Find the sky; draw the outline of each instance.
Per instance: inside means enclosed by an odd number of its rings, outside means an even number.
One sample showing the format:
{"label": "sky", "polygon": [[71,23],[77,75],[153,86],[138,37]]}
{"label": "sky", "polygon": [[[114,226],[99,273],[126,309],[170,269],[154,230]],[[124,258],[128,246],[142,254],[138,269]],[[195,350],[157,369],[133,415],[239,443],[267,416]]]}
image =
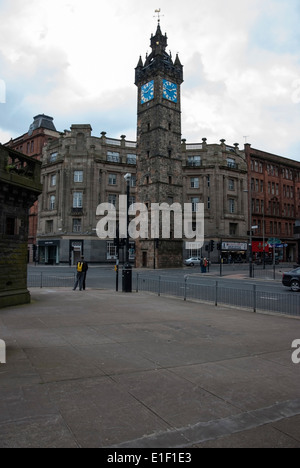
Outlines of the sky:
{"label": "sky", "polygon": [[139,0],[11,0],[0,0],[0,142],[4,143],[27,132],[34,116],[42,113],[52,116],[57,130],[63,131],[73,124],[91,124],[94,136],[100,136],[103,130],[113,139],[125,134],[128,140],[136,140],[137,106],[137,89],[134,83],[134,70],[141,54],[143,60],[150,51],[150,38],[157,28],[155,9],[161,9],[161,30],[168,35],[168,49],[174,58],[177,52],[184,67],[184,82],[182,86],[182,137],[189,143],[201,142],[206,137],[208,143],[217,143],[224,138],[228,145],[250,143],[252,147],[300,161],[300,0],[157,0],[157,4]]}

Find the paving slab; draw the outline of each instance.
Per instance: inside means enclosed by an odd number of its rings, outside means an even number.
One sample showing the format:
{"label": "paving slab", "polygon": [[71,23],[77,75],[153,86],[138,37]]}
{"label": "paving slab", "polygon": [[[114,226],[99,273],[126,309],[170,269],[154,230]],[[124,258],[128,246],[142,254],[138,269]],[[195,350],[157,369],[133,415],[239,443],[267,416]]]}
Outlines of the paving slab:
{"label": "paving slab", "polygon": [[300,319],[281,316],[256,314],[243,310],[222,307],[141,293],[126,294],[103,290],[90,289],[84,292],[48,288],[32,290],[32,304],[0,310],[0,338],[5,340],[7,348],[7,363],[0,366],[0,448],[21,447],[175,448],[232,447],[300,447],[300,366],[292,363],[292,342],[300,337]]}

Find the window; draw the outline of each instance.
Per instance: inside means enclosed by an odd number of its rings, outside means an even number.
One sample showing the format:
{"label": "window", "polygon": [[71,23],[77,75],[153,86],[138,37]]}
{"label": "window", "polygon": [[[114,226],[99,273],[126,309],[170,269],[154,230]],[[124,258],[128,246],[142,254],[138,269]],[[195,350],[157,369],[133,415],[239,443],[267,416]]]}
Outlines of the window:
{"label": "window", "polygon": [[229,168],[233,168],[233,169],[237,168],[237,166],[235,160],[231,158],[227,158],[227,167]]}
{"label": "window", "polygon": [[50,181],[51,187],[55,187],[56,185],[56,175],[57,174],[51,176],[51,183]]}
{"label": "window", "polygon": [[207,199],[207,209],[210,210],[211,206],[211,201],[209,196]]}
{"label": "window", "polygon": [[260,200],[256,200],[256,213],[259,213],[260,211]]}
{"label": "window", "polygon": [[238,233],[238,224],[234,223],[230,223],[229,226],[230,235],[232,236],[236,236]]}
{"label": "window", "polygon": [[82,192],[75,192],[73,195],[73,208],[82,208],[83,206],[83,196]]}
{"label": "window", "polygon": [[235,212],[235,200],[233,199],[229,199],[229,213],[234,214]]}
{"label": "window", "polygon": [[117,196],[113,194],[110,194],[108,197],[108,203],[114,205],[112,206],[116,207]]}
{"label": "window", "polygon": [[134,165],[136,165],[137,159],[137,158],[136,154],[128,154],[127,157],[127,164]]}
{"label": "window", "polygon": [[208,175],[207,178],[207,187],[210,188],[210,175]]}
{"label": "window", "polygon": [[134,196],[130,196],[129,199],[129,210],[130,212],[134,212],[134,211],[132,204],[133,206],[136,202],[136,197]]}
{"label": "window", "polygon": [[78,233],[82,231],[82,223],[81,219],[75,219],[74,217],[73,222],[73,233]]}
{"label": "window", "polygon": [[82,183],[83,181],[83,171],[74,171],[74,182],[77,183]]}
{"label": "window", "polygon": [[114,174],[109,174],[109,185],[113,185],[113,186],[117,185],[117,176]]}
{"label": "window", "polygon": [[113,241],[108,241],[107,244],[107,260],[111,260],[117,258],[117,247],[115,246]]}
{"label": "window", "polygon": [[199,202],[199,198],[193,198],[191,199],[192,207],[192,212],[198,212],[198,205],[200,201]]}
{"label": "window", "polygon": [[51,153],[50,157],[50,161],[51,163],[56,162],[58,155],[58,153],[56,152],[52,152],[54,153]]}
{"label": "window", "polygon": [[229,179],[229,190],[233,191],[234,189],[235,191],[235,181],[233,179]]}
{"label": "window", "polygon": [[190,167],[200,167],[201,165],[201,156],[188,156],[188,160],[187,165]]}
{"label": "window", "polygon": [[6,219],[5,234],[9,236],[11,236],[15,235],[16,218],[11,217],[7,217]]}
{"label": "window", "polygon": [[46,233],[49,234],[53,232],[53,220],[50,220],[46,221]]}
{"label": "window", "polygon": [[120,161],[120,153],[116,152],[107,152],[107,160],[108,162],[112,162],[119,163]]}
{"label": "window", "polygon": [[137,180],[135,175],[132,175],[131,177],[130,186],[134,188],[135,186],[136,188],[136,182]]}
{"label": "window", "polygon": [[192,178],[190,179],[191,183],[191,188],[196,189],[200,188],[199,187],[199,178]]}
{"label": "window", "polygon": [[50,202],[49,207],[50,211],[56,210],[55,209],[55,204],[56,198],[53,194],[50,198]]}

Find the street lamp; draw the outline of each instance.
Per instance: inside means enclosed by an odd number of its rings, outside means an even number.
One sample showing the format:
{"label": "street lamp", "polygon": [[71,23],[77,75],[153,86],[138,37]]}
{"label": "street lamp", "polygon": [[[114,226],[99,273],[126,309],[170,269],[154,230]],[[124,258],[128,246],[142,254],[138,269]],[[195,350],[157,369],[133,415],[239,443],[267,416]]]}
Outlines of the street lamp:
{"label": "street lamp", "polygon": [[129,215],[130,199],[129,201],[130,195],[130,185],[132,177],[131,173],[127,173],[124,177],[125,180],[127,185],[127,202],[126,221],[127,232],[126,237],[126,248],[125,263],[128,264],[129,264],[129,219]]}
{"label": "street lamp", "polygon": [[125,251],[126,249],[125,258],[125,264],[123,268],[123,292],[132,292],[132,270],[131,266],[129,262],[129,211],[130,203],[129,199],[130,193],[130,185],[132,177],[131,173],[127,173],[124,177],[125,180],[127,185],[127,201],[126,224],[127,228],[126,239],[126,246]]}
{"label": "street lamp", "polygon": [[250,194],[249,197],[249,225],[250,229],[249,234],[249,251],[250,249],[249,258],[249,275],[251,279],[253,275],[253,252],[252,243],[253,229],[257,229],[259,227],[257,226],[252,226],[252,191],[251,180],[250,183],[250,192],[249,190],[245,190],[242,192]]}

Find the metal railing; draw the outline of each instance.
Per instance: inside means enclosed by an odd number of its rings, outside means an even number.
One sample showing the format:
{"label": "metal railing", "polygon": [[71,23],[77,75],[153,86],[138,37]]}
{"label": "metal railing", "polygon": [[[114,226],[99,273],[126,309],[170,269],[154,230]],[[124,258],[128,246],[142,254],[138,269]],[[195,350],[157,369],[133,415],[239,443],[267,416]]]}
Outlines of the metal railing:
{"label": "metal railing", "polygon": [[240,289],[232,287],[224,286],[221,281],[197,282],[194,279],[187,276],[183,281],[174,280],[163,277],[154,277],[138,274],[135,279],[135,287],[137,292],[142,291],[155,293],[159,296],[163,295],[182,298],[184,300],[196,300],[211,303],[218,307],[219,305],[232,306],[238,308],[249,309],[255,312],[259,311],[272,312],[289,315],[300,316],[300,294],[289,292],[285,293],[264,291],[260,290],[257,285],[249,284]]}
{"label": "metal railing", "polygon": [[68,275],[50,275],[43,273],[37,274],[33,274],[29,273],[27,280],[27,288],[34,288],[57,287],[55,288],[64,287],[73,287],[75,282],[75,277],[76,277],[75,273]]}

